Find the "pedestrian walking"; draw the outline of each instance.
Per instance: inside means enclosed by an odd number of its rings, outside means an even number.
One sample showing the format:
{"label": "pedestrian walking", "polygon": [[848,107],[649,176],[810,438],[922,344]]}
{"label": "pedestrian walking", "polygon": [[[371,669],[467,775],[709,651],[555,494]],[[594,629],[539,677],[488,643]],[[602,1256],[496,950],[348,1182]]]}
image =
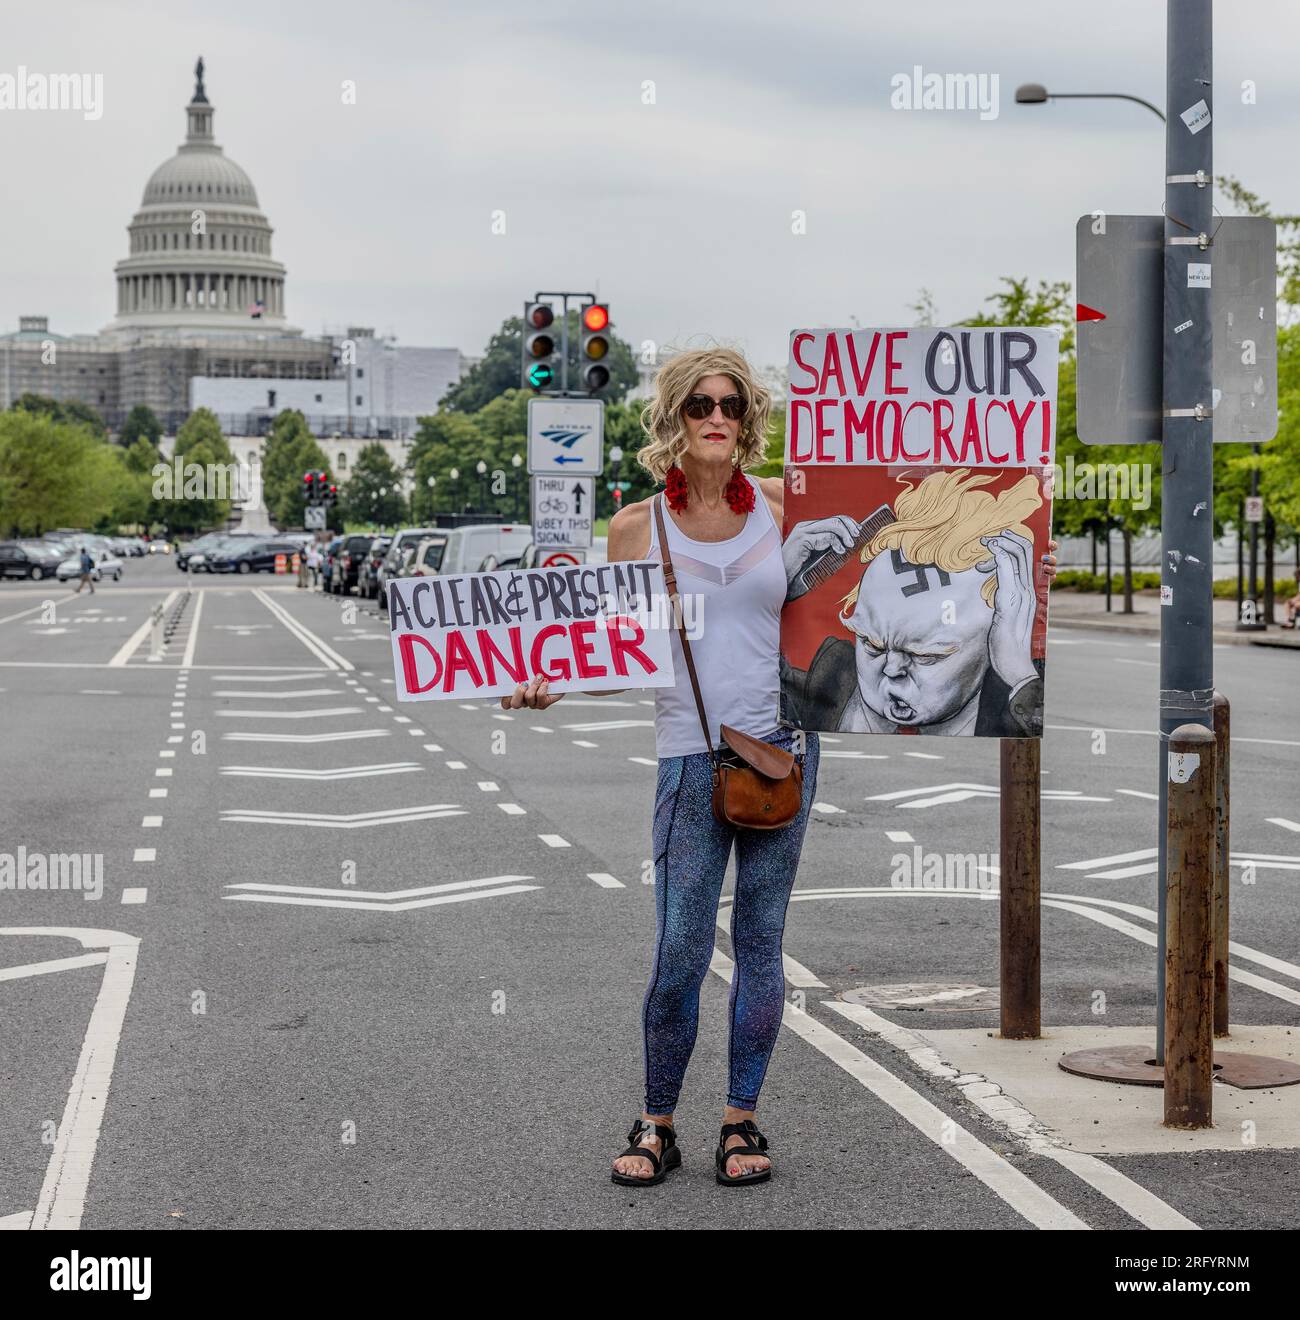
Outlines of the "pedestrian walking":
{"label": "pedestrian walking", "polygon": [[80,551],[80,579],[78,587],[74,594],[80,594],[83,586],[89,586],[90,594],[95,594],[95,588],[93,582],[94,560],[87,548],[83,546]]}
{"label": "pedestrian walking", "polygon": [[321,556],[318,543],[313,541],[307,550],[306,559],[306,564],[311,576],[311,584],[313,588],[318,584],[321,562]]}
{"label": "pedestrian walking", "polygon": [[[698,636],[671,635],[676,686],[654,689],[657,778],[652,830],[657,933],[642,1010],[645,1107],[628,1134],[629,1147],[613,1160],[612,1180],[631,1187],[657,1184],[682,1163],[673,1118],[697,1031],[700,987],[711,965],[719,897],[732,848],[738,858],[730,926],[734,966],[728,1002],[729,1081],[714,1158],[717,1182],[735,1186],[766,1181],[773,1172],[768,1140],[754,1122],[759,1094],[780,1029],[785,995],[781,938],[818,778],[819,735],[779,725],[780,617],[791,579],[782,554],[783,478],[753,479],[745,470],[765,462],[770,396],[740,352],[707,348],[676,355],[660,371],[642,422],[648,437],[637,459],[666,490],[617,512],[608,526],[608,561],[662,559],[671,595],[673,576],[695,597]],[[799,792],[785,795],[788,819],[776,829],[737,825],[730,810],[714,811],[716,777],[740,772],[746,761],[769,778],[792,779]],[[502,709],[545,709],[562,699],[540,674],[501,700]],[[1049,579],[1056,560],[1045,555]]]}

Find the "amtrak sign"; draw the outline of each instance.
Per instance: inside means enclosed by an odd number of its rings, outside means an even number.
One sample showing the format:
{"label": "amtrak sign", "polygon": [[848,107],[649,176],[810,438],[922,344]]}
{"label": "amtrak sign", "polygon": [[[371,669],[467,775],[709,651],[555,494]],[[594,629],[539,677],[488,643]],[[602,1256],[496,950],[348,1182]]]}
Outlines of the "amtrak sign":
{"label": "amtrak sign", "polygon": [[565,399],[531,398],[528,407],[528,469],[531,474],[598,475],[603,469],[603,401],[596,399]]}

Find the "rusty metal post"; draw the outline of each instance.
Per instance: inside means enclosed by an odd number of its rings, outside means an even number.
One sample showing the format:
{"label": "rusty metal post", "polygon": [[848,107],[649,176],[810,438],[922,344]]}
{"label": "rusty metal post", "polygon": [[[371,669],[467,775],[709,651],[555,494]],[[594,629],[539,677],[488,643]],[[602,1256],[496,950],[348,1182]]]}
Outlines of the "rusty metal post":
{"label": "rusty metal post", "polygon": [[1168,742],[1165,991],[1164,1125],[1181,1128],[1212,1127],[1213,1037],[1213,895],[1216,858],[1215,805],[1216,801],[1215,736],[1212,730],[1196,724],[1182,724],[1171,733]]}
{"label": "rusty metal post", "polygon": [[1040,836],[1040,788],[1041,740],[1037,738],[1004,738],[1000,740],[1000,1034],[1006,1039],[1036,1039],[1041,1037]]}
{"label": "rusty metal post", "polygon": [[1218,1038],[1229,1037],[1229,1003],[1230,855],[1230,704],[1225,695],[1215,691],[1213,707],[1216,754],[1216,811],[1215,866],[1213,899],[1214,1019],[1214,1035]]}

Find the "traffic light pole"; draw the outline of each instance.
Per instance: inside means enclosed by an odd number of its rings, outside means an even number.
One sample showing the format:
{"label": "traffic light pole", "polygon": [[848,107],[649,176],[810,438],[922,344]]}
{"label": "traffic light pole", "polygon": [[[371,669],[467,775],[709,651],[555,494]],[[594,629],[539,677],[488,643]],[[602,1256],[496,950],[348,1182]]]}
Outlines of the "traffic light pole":
{"label": "traffic light pole", "polygon": [[[1162,508],[1158,886],[1157,1063],[1165,1062],[1166,885],[1169,857],[1170,734],[1189,723],[1213,729],[1212,579],[1213,509],[1212,329],[1210,312],[1213,221],[1212,194],[1212,0],[1167,0],[1167,92],[1163,344]],[[1214,833],[1213,813],[1193,826]],[[1179,774],[1188,774],[1188,758],[1182,758]]]}

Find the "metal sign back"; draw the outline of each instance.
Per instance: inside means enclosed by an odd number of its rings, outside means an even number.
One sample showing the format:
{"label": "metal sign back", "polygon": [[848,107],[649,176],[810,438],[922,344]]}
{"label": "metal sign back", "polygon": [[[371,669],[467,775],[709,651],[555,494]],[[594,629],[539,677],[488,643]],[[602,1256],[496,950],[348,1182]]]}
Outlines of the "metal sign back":
{"label": "metal sign back", "polygon": [[[1163,383],[1162,379],[1164,222],[1162,216],[1117,216],[1081,216],[1076,228],[1078,323],[1077,431],[1083,443],[1096,445],[1160,443],[1162,437]],[[1216,442],[1266,442],[1277,430],[1276,238],[1274,221],[1257,217],[1228,217],[1220,223],[1203,257],[1213,270],[1210,292],[1214,363],[1213,437]]]}

